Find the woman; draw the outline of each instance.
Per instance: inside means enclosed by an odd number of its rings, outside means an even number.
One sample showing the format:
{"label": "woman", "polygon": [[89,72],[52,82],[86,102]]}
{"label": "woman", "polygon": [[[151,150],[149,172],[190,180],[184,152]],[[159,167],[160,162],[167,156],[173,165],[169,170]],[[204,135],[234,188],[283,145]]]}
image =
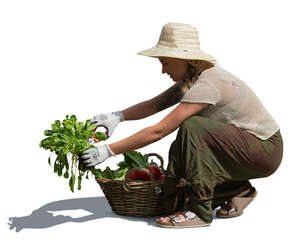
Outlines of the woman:
{"label": "woman", "polygon": [[108,129],[109,137],[120,121],[142,119],[178,103],[177,107],[158,123],[142,130],[122,140],[108,145],[97,145],[95,149],[88,149],[80,159],[88,166],[94,166],[113,156],[141,148],[149,144],[157,141],[179,128],[176,140],[171,144],[166,178],[163,185],[163,198],[168,216],[157,220],[158,225],[164,227],[183,227],[206,226],[212,222],[214,209],[220,207],[216,213],[218,217],[237,217],[255,197],[257,193],[255,188],[250,184],[249,179],[266,177],[274,173],[281,163],[283,151],[283,144],[279,128],[277,124],[247,84],[232,74],[218,66],[214,58],[200,50],[197,30],[193,26],[179,23],[169,23],[163,26],[158,44],[154,47],[139,53],[148,56],[158,58],[162,65],[162,73],[167,73],[176,83],[166,91],[151,99],[135,105],[124,110],[106,114],[95,115],[93,122]]}

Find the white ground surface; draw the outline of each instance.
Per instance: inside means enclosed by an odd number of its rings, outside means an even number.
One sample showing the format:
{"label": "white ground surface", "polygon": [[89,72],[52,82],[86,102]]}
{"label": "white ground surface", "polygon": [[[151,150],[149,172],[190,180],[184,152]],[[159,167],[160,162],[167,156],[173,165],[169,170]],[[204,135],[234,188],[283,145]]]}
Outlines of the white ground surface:
{"label": "white ground surface", "polygon": [[[0,1],[0,97],[1,172],[0,237],[1,243],[148,243],[281,243],[286,242],[299,243],[298,227],[299,215],[298,207],[299,165],[298,149],[299,125],[298,72],[299,43],[298,28],[299,18],[296,1],[169,1],[64,1],[11,1]],[[218,59],[221,65],[248,83],[253,89],[280,126],[284,142],[284,156],[281,167],[270,177],[251,181],[258,191],[257,198],[238,219],[215,219],[210,227],[177,230],[160,228],[155,225],[154,218],[136,218],[116,216],[111,210],[99,187],[94,180],[85,180],[81,191],[71,193],[66,180],[56,177],[47,163],[48,153],[38,146],[44,132],[55,119],[62,120],[66,114],[76,114],[81,121],[96,114],[121,110],[157,95],[174,83],[162,74],[159,62],[155,59],[136,55],[138,51],[154,46],[158,40],[161,28],[166,22],[190,23],[198,28],[202,49]],[[148,126],[157,123],[175,107],[139,121],[128,121],[121,123],[107,142],[111,143],[129,136]],[[176,131],[164,138],[139,150],[144,153],[156,152],[162,155],[167,163],[169,146],[176,136]],[[113,167],[123,156],[107,159],[100,167]]]}

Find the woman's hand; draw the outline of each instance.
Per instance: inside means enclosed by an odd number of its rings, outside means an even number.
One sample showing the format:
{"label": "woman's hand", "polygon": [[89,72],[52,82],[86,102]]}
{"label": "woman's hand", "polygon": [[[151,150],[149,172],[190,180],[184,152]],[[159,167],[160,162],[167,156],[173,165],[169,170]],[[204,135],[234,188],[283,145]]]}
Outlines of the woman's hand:
{"label": "woman's hand", "polygon": [[107,132],[107,136],[110,137],[114,130],[120,122],[124,121],[124,117],[122,113],[119,111],[116,112],[103,114],[101,114],[95,115],[92,120],[91,123],[93,123],[97,125],[97,127],[102,127],[106,128]]}
{"label": "woman's hand", "polygon": [[108,145],[108,144],[101,145],[97,144],[93,145],[96,147],[92,148],[91,148],[85,151],[84,152],[84,153],[80,155],[79,160],[79,162],[83,164],[86,167],[92,167],[103,162],[108,158],[115,155],[111,150]]}

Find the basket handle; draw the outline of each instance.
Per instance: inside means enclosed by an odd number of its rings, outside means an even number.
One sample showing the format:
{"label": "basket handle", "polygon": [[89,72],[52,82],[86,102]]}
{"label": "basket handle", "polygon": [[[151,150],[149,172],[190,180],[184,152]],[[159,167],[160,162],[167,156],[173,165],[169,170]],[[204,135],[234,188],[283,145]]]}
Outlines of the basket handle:
{"label": "basket handle", "polygon": [[150,157],[151,156],[155,156],[160,160],[160,164],[159,168],[164,172],[165,172],[164,167],[164,161],[162,157],[163,156],[158,155],[160,154],[154,153],[149,153],[144,155],[148,155]]}
{"label": "basket handle", "polygon": [[140,168],[142,167],[138,168],[133,168],[129,170],[126,172],[125,179],[123,185],[123,189],[127,191],[134,190],[132,189],[137,189],[137,187],[133,187],[128,184],[130,175],[132,171],[137,170],[146,172],[150,177],[150,182],[153,188],[155,185],[155,181],[154,177],[150,172],[148,169],[144,168]]}

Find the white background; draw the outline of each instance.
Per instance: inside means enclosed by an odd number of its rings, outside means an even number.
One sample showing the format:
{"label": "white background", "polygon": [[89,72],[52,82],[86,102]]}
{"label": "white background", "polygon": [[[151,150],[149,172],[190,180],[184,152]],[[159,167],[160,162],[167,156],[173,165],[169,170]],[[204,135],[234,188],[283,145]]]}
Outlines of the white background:
{"label": "white background", "polygon": [[[299,136],[299,67],[299,9],[294,1],[214,1],[177,1],[173,0],[155,1],[74,1],[58,0],[21,1],[9,0],[0,2],[0,51],[1,157],[1,199],[0,238],[15,243],[93,242],[100,243],[114,242],[119,243],[180,243],[185,242],[214,243],[218,242],[243,243],[265,242],[282,243],[289,239],[293,243],[299,243],[298,227],[299,213],[298,207],[299,197],[299,157],[297,143]],[[215,219],[210,227],[174,230],[156,227],[155,218],[143,219],[121,217],[112,213],[99,187],[94,180],[85,180],[81,191],[70,192],[67,180],[58,177],[47,164],[48,152],[38,147],[44,132],[55,119],[63,120],[66,114],[76,114],[81,122],[96,114],[121,110],[157,95],[172,85],[173,81],[161,73],[161,66],[157,59],[136,55],[140,51],[156,45],[162,26],[169,22],[180,22],[194,25],[199,31],[201,48],[218,60],[221,66],[242,79],[253,89],[280,127],[284,142],[284,155],[281,167],[270,177],[251,181],[258,191],[258,196],[241,217],[227,220]],[[173,107],[140,121],[125,121],[117,127],[108,143],[116,142],[158,122],[171,111]],[[176,135],[177,130],[168,136],[157,142],[140,149],[141,153],[158,152],[167,161],[169,147]],[[120,155],[101,164],[101,168],[115,166],[124,156]],[[20,231],[10,230],[8,225],[10,217],[16,217]],[[74,219],[91,214],[94,219],[74,223]]]}

